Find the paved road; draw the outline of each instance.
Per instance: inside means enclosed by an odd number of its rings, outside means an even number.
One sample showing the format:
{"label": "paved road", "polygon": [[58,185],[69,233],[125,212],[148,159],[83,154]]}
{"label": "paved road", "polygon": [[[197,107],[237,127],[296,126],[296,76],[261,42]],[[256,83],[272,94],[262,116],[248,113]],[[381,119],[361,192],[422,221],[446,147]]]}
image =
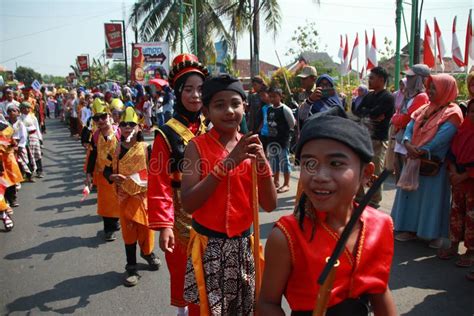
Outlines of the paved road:
{"label": "paved road", "polygon": [[[48,121],[48,132],[45,136],[44,161],[46,176],[35,184],[25,183],[19,195],[20,207],[16,208],[14,216],[16,227],[11,233],[0,233],[0,313],[13,315],[60,314],[101,315],[175,315],[175,310],[169,307],[169,277],[164,260],[162,268],[157,272],[149,271],[144,263],[140,266],[142,278],[139,285],[133,288],[125,288],[122,283],[125,260],[124,248],[121,239],[111,243],[104,243],[101,238],[101,222],[95,213],[95,194],[91,195],[85,202],[80,203],[83,177],[82,167],[84,152],[79,143],[71,139],[67,130],[59,121]],[[455,268],[453,262],[437,260],[434,252],[421,241],[405,244],[397,243],[392,270],[391,283],[399,313],[406,315],[474,315],[474,284],[463,279],[466,270]],[[261,213],[261,228],[264,241],[272,227],[272,223],[281,216],[290,213],[293,207],[294,190],[280,197],[278,209],[269,214]],[[390,210],[394,192],[393,184],[388,183],[384,196],[383,209]],[[296,178],[292,178],[292,188],[296,188]]]}

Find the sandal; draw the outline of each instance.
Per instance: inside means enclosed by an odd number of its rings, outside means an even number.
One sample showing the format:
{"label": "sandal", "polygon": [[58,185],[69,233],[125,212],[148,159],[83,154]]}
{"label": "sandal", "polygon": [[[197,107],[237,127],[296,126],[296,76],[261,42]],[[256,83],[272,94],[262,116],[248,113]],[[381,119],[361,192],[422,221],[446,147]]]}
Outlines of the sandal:
{"label": "sandal", "polygon": [[11,217],[4,212],[3,211],[2,220],[4,224],[5,231],[7,231],[7,232],[12,230],[14,226],[14,224],[13,220],[10,218]]}
{"label": "sandal", "polygon": [[416,234],[411,232],[402,232],[395,235],[394,239],[401,242],[405,242],[413,240],[416,240],[417,238]]}
{"label": "sandal", "polygon": [[277,193],[284,193],[289,191],[290,189],[288,185],[283,185],[283,186],[277,189]]}
{"label": "sandal", "polygon": [[450,247],[451,248],[440,249],[438,250],[437,255],[438,258],[444,260],[449,260],[453,258],[458,254],[457,250],[457,246],[456,248]]}
{"label": "sandal", "polygon": [[471,267],[473,262],[474,256],[471,254],[466,253],[462,255],[461,255],[457,261],[455,262],[456,266],[463,268],[467,268]]}

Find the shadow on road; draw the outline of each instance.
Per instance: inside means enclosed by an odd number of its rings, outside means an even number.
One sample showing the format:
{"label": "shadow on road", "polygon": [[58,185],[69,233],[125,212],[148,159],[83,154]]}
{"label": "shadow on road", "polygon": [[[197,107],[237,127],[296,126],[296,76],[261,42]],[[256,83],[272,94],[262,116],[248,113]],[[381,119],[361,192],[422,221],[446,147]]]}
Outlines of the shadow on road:
{"label": "shadow on road", "polygon": [[100,217],[96,215],[92,215],[88,214],[88,215],[71,218],[55,220],[46,222],[46,223],[39,224],[40,227],[51,228],[59,228],[68,227],[86,224],[93,224],[101,222],[101,218]]}
{"label": "shadow on road", "polygon": [[[398,295],[399,299],[411,300],[417,295],[421,295],[421,291],[425,293],[421,302],[416,305],[408,312],[402,315],[418,316],[431,315],[473,315],[474,311],[474,302],[471,295],[465,295],[470,291],[474,294],[473,284],[465,279],[465,275],[469,270],[456,267],[453,260],[439,260],[436,255],[436,250],[428,248],[426,241],[418,241],[402,243],[395,241],[395,253],[392,264],[392,269],[390,279],[390,287],[392,291],[399,290]],[[426,290],[433,292],[433,294],[426,295]]]}
{"label": "shadow on road", "polygon": [[96,248],[100,245],[106,243],[103,239],[96,236],[85,238],[74,236],[69,237],[63,237],[53,240],[45,242],[37,246],[31,248],[6,255],[4,259],[10,260],[14,260],[30,258],[34,255],[45,255],[44,260],[49,260],[57,253],[64,252],[77,249],[81,247]]}
{"label": "shadow on road", "polygon": [[53,205],[49,205],[36,208],[35,211],[49,211],[56,210],[59,212],[68,212],[73,210],[64,210],[67,208],[74,208],[72,209],[80,208],[84,206],[88,206],[96,204],[96,199],[92,198],[89,198],[82,202],[78,201],[75,201],[69,202]]}
{"label": "shadow on road", "polygon": [[[55,312],[61,314],[70,314],[75,313],[77,309],[86,307],[89,303],[90,296],[115,289],[122,284],[122,274],[117,272],[108,272],[103,274],[83,276],[66,280],[55,285],[53,289],[46,290],[26,297],[21,297],[5,306],[9,314],[16,312],[27,312],[37,308],[43,312]],[[66,300],[75,299],[76,297],[80,300],[73,305],[55,309],[47,305],[49,304]]]}

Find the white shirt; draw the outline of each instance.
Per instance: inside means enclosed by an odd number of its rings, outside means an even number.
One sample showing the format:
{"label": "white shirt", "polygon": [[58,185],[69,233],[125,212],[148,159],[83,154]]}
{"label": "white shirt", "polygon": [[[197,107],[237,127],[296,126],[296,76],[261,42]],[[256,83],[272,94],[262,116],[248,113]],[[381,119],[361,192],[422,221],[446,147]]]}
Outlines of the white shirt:
{"label": "white shirt", "polygon": [[12,126],[13,130],[14,128],[14,133],[12,137],[13,139],[17,140],[18,144],[18,147],[23,147],[25,149],[28,138],[28,134],[25,126],[21,120],[17,118],[17,120]]}
{"label": "white shirt", "polygon": [[24,124],[29,136],[30,141],[31,140],[38,140],[42,141],[43,139],[42,135],[37,118],[32,114],[31,113],[26,115],[24,114],[20,114],[20,119],[23,123]]}

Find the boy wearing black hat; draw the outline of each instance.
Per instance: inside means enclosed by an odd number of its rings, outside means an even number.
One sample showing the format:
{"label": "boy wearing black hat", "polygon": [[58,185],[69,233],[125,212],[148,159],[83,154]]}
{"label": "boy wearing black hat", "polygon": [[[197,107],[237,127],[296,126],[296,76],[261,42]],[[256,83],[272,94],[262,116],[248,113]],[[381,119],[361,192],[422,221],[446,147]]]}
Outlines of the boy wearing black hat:
{"label": "boy wearing black hat", "polygon": [[[350,219],[355,207],[354,198],[359,188],[368,182],[374,172],[373,151],[368,131],[357,123],[341,117],[322,115],[308,120],[302,130],[295,157],[300,160],[301,170],[300,179],[303,191],[294,214],[282,217],[276,224],[267,241],[265,252],[265,268],[257,311],[263,315],[284,315],[281,305],[282,296],[285,296],[292,310],[292,315],[312,315],[320,288],[317,281],[342,232]],[[375,315],[396,315],[395,308],[388,284],[393,251],[393,225],[390,217],[370,207],[367,207],[350,235],[345,251],[338,260],[333,288],[330,295],[327,311],[329,315],[368,315],[368,303],[372,306]]]}
{"label": "boy wearing black hat", "polygon": [[[268,212],[276,208],[276,193],[272,181],[270,168],[265,156],[261,142],[256,134],[239,134],[239,127],[244,111],[245,92],[239,80],[228,75],[222,75],[204,82],[202,90],[203,112],[214,126],[209,132],[192,139],[186,149],[182,185],[182,200],[184,210],[192,215],[192,227],[188,251],[191,253],[187,263],[184,298],[188,301],[200,305],[201,315],[250,315],[254,312],[255,300],[255,267],[254,255],[259,259],[259,254],[252,254],[252,247],[253,240],[249,230],[253,220],[254,207],[259,205]],[[251,191],[257,185],[259,198],[256,202],[249,196]],[[253,177],[251,159],[255,159],[257,174]]]}

